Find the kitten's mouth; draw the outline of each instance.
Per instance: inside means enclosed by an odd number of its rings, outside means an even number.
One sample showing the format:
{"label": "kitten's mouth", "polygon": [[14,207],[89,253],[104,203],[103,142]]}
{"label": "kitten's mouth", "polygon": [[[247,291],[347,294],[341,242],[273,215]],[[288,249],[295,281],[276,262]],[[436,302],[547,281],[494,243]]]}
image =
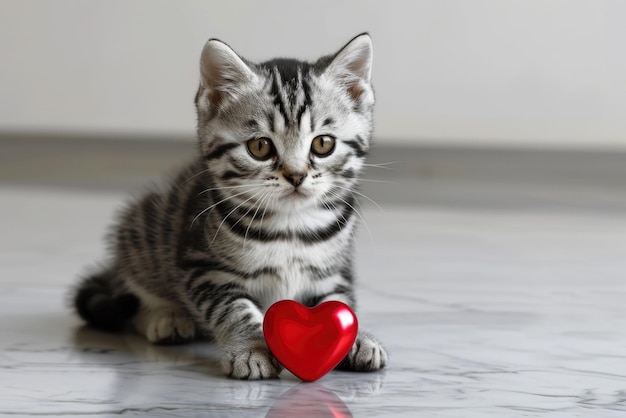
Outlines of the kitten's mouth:
{"label": "kitten's mouth", "polygon": [[285,195],[285,197],[295,199],[301,199],[306,198],[309,196],[301,190],[297,188],[293,188],[295,189],[288,191]]}

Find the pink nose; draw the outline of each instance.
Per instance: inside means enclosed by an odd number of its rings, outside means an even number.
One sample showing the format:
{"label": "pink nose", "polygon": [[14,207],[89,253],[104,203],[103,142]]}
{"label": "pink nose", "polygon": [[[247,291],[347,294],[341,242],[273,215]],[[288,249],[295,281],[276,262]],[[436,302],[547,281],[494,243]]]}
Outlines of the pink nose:
{"label": "pink nose", "polygon": [[298,187],[304,180],[307,175],[306,173],[292,172],[288,173],[284,173],[283,175],[287,181],[289,181],[294,187]]}

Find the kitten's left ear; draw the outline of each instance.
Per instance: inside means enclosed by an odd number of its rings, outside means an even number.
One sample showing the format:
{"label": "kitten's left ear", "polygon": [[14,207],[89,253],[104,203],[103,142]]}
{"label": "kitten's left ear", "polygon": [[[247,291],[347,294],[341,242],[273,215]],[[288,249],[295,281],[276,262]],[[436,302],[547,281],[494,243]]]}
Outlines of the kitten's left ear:
{"label": "kitten's left ear", "polygon": [[354,100],[359,100],[363,94],[371,90],[371,73],[373,54],[373,48],[371,39],[368,33],[363,33],[354,38],[337,53],[336,53],[325,72],[337,79],[346,86],[348,92]]}
{"label": "kitten's left ear", "polygon": [[200,71],[201,75],[200,88],[196,102],[199,108],[215,108],[221,105],[225,101],[238,96],[245,85],[251,82],[256,78],[255,74],[245,61],[239,56],[226,44],[216,39],[210,39],[206,44],[203,49],[200,62]]}

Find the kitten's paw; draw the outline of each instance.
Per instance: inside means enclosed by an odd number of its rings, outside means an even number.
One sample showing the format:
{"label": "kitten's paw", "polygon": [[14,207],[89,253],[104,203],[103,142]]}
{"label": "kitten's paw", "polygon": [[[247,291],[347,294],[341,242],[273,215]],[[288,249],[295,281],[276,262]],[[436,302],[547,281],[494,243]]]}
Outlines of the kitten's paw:
{"label": "kitten's paw", "polygon": [[143,311],[138,314],[135,323],[138,332],[145,336],[151,343],[168,344],[182,343],[193,339],[195,332],[195,325],[192,319],[184,313],[177,310],[165,309],[150,311]]}
{"label": "kitten's paw", "polygon": [[337,369],[362,372],[375,371],[385,367],[388,362],[388,354],[382,345],[372,337],[364,333],[359,333],[358,337],[346,358],[337,366]]}
{"label": "kitten's paw", "polygon": [[223,369],[226,375],[238,379],[243,379],[252,380],[277,378],[282,369],[282,367],[269,350],[264,342],[258,342],[225,353],[222,362]]}

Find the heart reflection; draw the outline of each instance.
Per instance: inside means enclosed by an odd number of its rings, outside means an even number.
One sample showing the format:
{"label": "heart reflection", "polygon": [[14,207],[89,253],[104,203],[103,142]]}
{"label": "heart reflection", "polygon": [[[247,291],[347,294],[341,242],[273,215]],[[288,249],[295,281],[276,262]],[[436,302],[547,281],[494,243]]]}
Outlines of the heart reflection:
{"label": "heart reflection", "polygon": [[351,412],[345,404],[339,397],[319,383],[299,383],[283,394],[272,406],[265,418],[291,418],[295,417],[302,418],[312,417],[345,418],[352,417]]}

